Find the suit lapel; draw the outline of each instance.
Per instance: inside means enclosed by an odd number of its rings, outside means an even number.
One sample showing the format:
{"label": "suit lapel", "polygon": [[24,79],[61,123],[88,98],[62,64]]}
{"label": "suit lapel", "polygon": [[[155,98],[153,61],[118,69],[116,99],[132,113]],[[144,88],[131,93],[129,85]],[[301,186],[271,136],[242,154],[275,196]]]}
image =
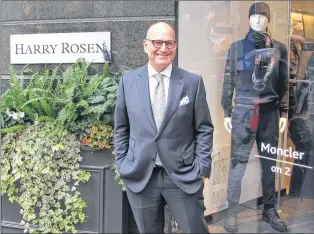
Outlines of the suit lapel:
{"label": "suit lapel", "polygon": [[168,98],[166,110],[161,124],[158,132],[157,137],[158,137],[166,126],[179,104],[184,84],[183,80],[181,79],[183,76],[180,72],[180,71],[177,67],[173,66],[172,69],[170,80]]}
{"label": "suit lapel", "polygon": [[147,117],[153,129],[154,129],[156,133],[157,131],[154,119],[151,105],[149,87],[149,81],[147,65],[145,66],[144,66],[138,74],[136,81],[138,91],[140,99],[141,102],[145,111]]}

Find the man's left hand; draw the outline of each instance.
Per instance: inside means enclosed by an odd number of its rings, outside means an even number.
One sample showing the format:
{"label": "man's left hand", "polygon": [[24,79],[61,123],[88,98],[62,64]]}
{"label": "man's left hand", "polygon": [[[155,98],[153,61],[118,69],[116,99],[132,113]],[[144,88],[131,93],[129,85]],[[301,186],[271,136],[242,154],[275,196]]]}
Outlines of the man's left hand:
{"label": "man's left hand", "polygon": [[201,176],[201,177],[203,181],[204,184],[205,182],[205,176]]}

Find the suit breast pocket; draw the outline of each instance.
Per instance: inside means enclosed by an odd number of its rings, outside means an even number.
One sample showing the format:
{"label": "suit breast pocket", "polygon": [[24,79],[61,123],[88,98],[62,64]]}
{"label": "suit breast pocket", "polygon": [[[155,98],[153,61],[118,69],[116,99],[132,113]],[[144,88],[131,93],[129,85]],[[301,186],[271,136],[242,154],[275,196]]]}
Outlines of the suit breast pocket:
{"label": "suit breast pocket", "polygon": [[191,117],[193,113],[193,107],[192,103],[187,103],[189,104],[179,105],[177,108],[176,112],[178,115],[178,116],[186,118],[187,117]]}

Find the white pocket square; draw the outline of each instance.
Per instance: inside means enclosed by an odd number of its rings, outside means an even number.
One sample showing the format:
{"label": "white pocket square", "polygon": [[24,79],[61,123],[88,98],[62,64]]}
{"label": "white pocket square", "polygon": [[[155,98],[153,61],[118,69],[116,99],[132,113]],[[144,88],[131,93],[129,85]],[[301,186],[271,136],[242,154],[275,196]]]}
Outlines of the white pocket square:
{"label": "white pocket square", "polygon": [[185,105],[189,103],[189,99],[188,96],[183,97],[180,101],[179,106],[181,106]]}

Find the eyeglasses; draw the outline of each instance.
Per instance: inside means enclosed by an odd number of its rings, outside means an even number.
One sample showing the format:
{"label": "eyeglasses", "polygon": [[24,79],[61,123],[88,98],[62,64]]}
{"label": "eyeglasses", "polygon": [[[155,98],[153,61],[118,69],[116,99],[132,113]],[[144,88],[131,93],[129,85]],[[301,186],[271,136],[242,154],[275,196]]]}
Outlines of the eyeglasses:
{"label": "eyeglasses", "polygon": [[172,49],[175,46],[176,42],[177,41],[171,40],[166,41],[160,40],[153,40],[147,39],[145,40],[151,41],[154,47],[157,48],[161,48],[164,43],[165,43],[165,44],[168,49]]}

